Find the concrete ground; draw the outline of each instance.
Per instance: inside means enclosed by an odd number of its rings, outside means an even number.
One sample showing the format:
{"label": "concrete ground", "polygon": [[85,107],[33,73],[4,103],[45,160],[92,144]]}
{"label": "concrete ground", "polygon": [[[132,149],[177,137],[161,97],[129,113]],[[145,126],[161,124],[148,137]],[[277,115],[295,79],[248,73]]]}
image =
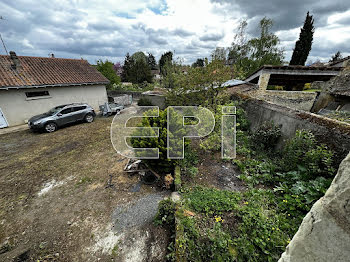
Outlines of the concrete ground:
{"label": "concrete ground", "polygon": [[22,125],[20,125],[11,127],[1,128],[0,131],[0,136],[6,134],[12,133],[25,130],[29,129],[28,125],[26,124]]}

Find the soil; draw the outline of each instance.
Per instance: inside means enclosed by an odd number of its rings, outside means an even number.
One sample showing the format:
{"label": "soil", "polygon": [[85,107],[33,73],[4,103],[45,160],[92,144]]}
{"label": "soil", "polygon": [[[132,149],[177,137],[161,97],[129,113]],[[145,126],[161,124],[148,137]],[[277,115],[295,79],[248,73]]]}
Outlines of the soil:
{"label": "soil", "polygon": [[242,191],[246,190],[246,186],[244,182],[238,178],[240,171],[238,167],[234,165],[231,161],[223,161],[221,158],[221,154],[222,153],[218,152],[214,154],[203,153],[199,153],[199,158],[198,173],[194,180],[194,184],[217,188],[217,189],[233,191]]}
{"label": "soil", "polygon": [[[163,261],[169,233],[160,228],[153,226],[150,218],[157,212],[155,207],[164,194],[158,187],[139,184],[139,177],[126,174],[122,172],[127,160],[115,152],[110,141],[110,125],[113,118],[96,118],[92,124],[79,124],[60,129],[53,133],[33,133],[28,130],[0,136],[0,261]],[[130,216],[145,216],[146,220],[140,219],[130,227],[122,230],[114,229],[116,211],[136,201],[147,201],[152,208],[139,213],[130,212]],[[129,219],[126,215],[123,219]]]}

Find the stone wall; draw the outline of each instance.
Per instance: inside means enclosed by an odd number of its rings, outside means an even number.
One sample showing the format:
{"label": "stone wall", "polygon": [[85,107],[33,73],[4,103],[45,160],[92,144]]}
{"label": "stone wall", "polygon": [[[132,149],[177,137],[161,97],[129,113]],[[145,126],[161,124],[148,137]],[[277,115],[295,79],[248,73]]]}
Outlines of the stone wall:
{"label": "stone wall", "polygon": [[324,196],[314,204],[310,211],[304,218],[302,223],[280,259],[279,262],[345,262],[350,261],[350,170],[350,154],[343,161],[340,166],[338,172],[331,185]]}
{"label": "stone wall", "polygon": [[282,136],[277,146],[281,148],[286,140],[294,136],[296,131],[297,130],[304,129],[312,131],[318,140],[319,141],[329,146],[336,154],[336,158],[339,164],[342,159],[344,159],[350,150],[350,124],[331,119],[308,112],[289,108],[253,98],[245,100],[244,106],[247,113],[247,117],[251,124],[251,128],[254,132],[263,122],[273,121],[275,125],[281,125]]}
{"label": "stone wall", "polygon": [[128,95],[132,95],[133,102],[135,100],[137,100],[142,96],[142,92],[130,91],[114,90],[107,90],[108,97],[109,96],[114,97],[126,94]]}
{"label": "stone wall", "polygon": [[133,101],[133,99],[132,95],[124,94],[123,95],[113,96],[113,99],[114,103],[115,103],[126,106],[127,105],[131,105]]}
{"label": "stone wall", "polygon": [[165,103],[166,99],[165,96],[161,95],[154,95],[144,94],[141,96],[150,100],[154,106],[158,106],[161,110],[165,109]]}
{"label": "stone wall", "polygon": [[303,110],[306,111],[310,111],[315,101],[317,94],[316,92],[291,91],[284,91],[268,90],[260,94],[259,93],[259,98],[276,104],[281,105],[295,109]]}

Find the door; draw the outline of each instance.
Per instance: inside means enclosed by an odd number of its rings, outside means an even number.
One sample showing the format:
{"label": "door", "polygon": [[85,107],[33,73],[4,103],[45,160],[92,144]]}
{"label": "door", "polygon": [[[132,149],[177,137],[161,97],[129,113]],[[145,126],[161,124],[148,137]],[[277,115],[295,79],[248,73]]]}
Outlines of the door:
{"label": "door", "polygon": [[3,128],[8,127],[8,123],[0,107],[0,128]]}
{"label": "door", "polygon": [[57,114],[57,120],[56,120],[58,125],[60,126],[68,124],[74,121],[74,112],[72,112],[72,107],[64,109],[62,111]]}
{"label": "door", "polygon": [[86,106],[75,106],[77,107],[73,107],[74,116],[74,120],[76,121],[80,121],[84,119],[86,112],[85,113]]}

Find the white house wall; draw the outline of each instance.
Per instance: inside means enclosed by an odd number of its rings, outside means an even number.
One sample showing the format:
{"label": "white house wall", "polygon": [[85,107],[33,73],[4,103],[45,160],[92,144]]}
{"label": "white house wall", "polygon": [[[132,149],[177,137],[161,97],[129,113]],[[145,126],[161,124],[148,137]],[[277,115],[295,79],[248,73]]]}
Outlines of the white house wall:
{"label": "white house wall", "polygon": [[[18,89],[0,90],[0,106],[10,126],[25,124],[29,118],[35,115],[43,113],[56,106],[71,103],[87,103],[97,111],[99,110],[99,105],[104,104],[107,100],[107,95],[105,85],[92,85],[90,86],[53,87],[45,88],[32,88],[30,89],[26,88]],[[27,98],[25,92],[29,92],[31,91],[48,91],[50,96],[45,98],[33,99]]]}

